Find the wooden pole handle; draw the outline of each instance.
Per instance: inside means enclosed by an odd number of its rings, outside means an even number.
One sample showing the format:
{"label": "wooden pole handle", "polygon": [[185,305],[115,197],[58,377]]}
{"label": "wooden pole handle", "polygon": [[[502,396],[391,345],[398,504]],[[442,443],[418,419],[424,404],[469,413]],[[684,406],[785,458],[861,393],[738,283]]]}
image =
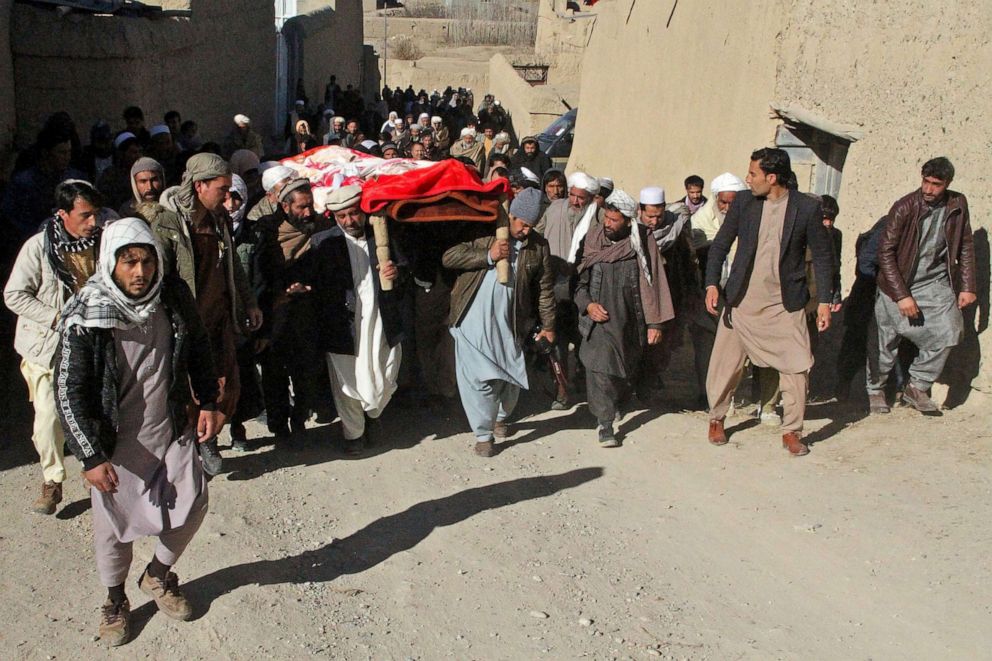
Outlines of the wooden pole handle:
{"label": "wooden pole handle", "polygon": [[[386,262],[390,261],[389,238],[387,223],[385,216],[371,216],[370,220],[373,230],[377,260],[380,265]],[[381,291],[392,291],[394,281],[384,278],[380,272],[379,277]]]}
{"label": "wooden pole handle", "polygon": [[[501,259],[497,261],[496,265],[498,280],[500,283],[505,284],[509,282],[510,278],[510,264],[508,259]],[[498,227],[496,230],[496,240],[509,240],[509,229],[506,227]]]}

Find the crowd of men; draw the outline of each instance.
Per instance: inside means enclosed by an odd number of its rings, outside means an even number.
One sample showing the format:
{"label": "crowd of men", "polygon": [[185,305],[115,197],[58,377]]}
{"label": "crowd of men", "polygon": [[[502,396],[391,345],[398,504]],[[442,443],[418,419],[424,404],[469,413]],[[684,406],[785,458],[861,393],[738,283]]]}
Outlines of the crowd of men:
{"label": "crowd of men", "polygon": [[[709,442],[727,444],[724,420],[749,365],[761,389],[758,415],[781,422],[783,447],[794,457],[809,453],[802,434],[815,343],[841,306],[839,209],[835,198],[800,193],[786,151],[768,147],[740,157],[747,177],[724,173],[710,183],[691,175],[674,201],[657,185],[628,194],[607,177],[555,169],[532,137],[511,148],[509,117],[489,94],[475,111],[470,90],[389,90],[369,105],[331,80],[317,109],[301,98],[289,120],[284,155],[322,145],[340,145],[386,158],[457,159],[485,180],[506,177],[512,190],[496,224],[454,222],[390,227],[386,241],[361,208],[362,188],[346,185],[326,194],[274,159],[244,114],[221,143],[198,144],[195,126],[172,111],[147,131],[140,108],[128,108],[116,135],[103,122],[93,126],[90,145],[80,148],[66,113],[53,114],[3,194],[3,217],[19,238],[19,250],[4,291],[5,303],[18,317],[15,345],[35,412],[32,437],[44,477],[35,512],[53,514],[62,498],[67,443],[91,488],[97,572],[107,591],[99,634],[113,646],[131,635],[125,584],[135,538],[155,535],[159,545],[138,584],[168,616],[187,620],[192,612],[172,570],[207,513],[207,479],[223,470],[217,437],[228,423],[233,451],[251,449],[245,422],[263,415],[278,448],[302,444],[308,424],[341,419],[341,451],[356,457],[382,439],[378,421],[403,387],[434,411],[461,403],[480,457],[493,457],[510,435],[520,391],[551,383],[550,409],[566,410],[585,398],[602,448],[622,444],[613,424],[634,405],[657,407],[665,398],[664,378],[683,343],[691,340],[699,409],[710,411]],[[976,301],[975,261],[966,198],[949,189],[955,170],[945,157],[924,163],[921,187],[905,196],[858,243],[858,268],[838,370],[838,398],[847,398],[856,369],[865,364],[871,413],[888,413],[894,384],[902,401],[927,415],[940,412],[928,393],[963,330],[961,310]]]}

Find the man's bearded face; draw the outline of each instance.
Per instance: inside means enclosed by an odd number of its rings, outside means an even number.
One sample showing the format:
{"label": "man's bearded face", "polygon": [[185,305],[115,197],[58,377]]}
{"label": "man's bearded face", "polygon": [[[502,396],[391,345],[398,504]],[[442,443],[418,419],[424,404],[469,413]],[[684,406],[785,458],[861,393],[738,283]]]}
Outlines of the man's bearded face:
{"label": "man's bearded face", "polygon": [[134,178],[136,190],[143,201],[152,202],[158,201],[164,186],[161,175],[156,171],[143,171],[136,174]]}
{"label": "man's bearded face", "polygon": [[361,211],[358,205],[334,212],[335,223],[347,234],[355,238],[360,238],[365,235],[366,217]]}
{"label": "man's bearded face", "polygon": [[604,213],[604,233],[608,239],[615,242],[625,239],[630,235],[631,229],[631,220],[625,217],[620,211],[609,209]]}
{"label": "man's bearded face", "polygon": [[716,201],[716,207],[718,212],[721,216],[725,216],[728,211],[730,206],[735,198],[736,198],[737,192],[733,191],[724,191],[717,194]]}

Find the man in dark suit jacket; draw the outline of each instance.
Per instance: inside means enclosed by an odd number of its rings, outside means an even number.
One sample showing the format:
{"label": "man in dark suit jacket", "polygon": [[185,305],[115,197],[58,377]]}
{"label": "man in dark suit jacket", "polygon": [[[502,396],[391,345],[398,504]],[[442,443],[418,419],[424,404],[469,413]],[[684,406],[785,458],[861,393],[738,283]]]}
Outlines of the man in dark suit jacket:
{"label": "man in dark suit jacket", "polygon": [[791,175],[791,162],[785,150],[768,148],[753,152],[747,179],[751,192],[739,192],[711,246],[706,269],[706,306],[710,314],[716,315],[722,265],[734,241],[739,244],[725,289],[726,305],[718,329],[707,378],[707,394],[710,406],[709,442],[719,446],[727,443],[723,422],[733,393],[742,375],[746,358],[759,367],[772,368],[779,372],[783,403],[783,445],[795,457],[810,452],[801,438],[809,372],[813,362],[804,308],[810,297],[806,274],[806,251],[811,251],[818,300],[817,327],[821,333],[830,326],[834,263],[830,239],[822,222],[820,201],[785,187]]}

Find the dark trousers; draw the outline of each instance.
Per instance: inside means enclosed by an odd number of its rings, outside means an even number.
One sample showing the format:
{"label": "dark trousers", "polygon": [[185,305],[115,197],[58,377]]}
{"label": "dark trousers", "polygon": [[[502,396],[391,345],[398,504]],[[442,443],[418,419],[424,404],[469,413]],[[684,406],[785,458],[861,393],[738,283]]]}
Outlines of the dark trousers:
{"label": "dark trousers", "polygon": [[235,425],[239,425],[260,415],[264,409],[263,401],[256,368],[254,345],[254,341],[250,338],[239,337],[237,341],[236,357],[240,381],[240,394],[237,407],[231,421]]}
{"label": "dark trousers", "polygon": [[615,419],[620,404],[630,395],[630,382],[625,378],[591,370],[586,370],[586,378],[587,398],[589,411],[594,415],[601,426],[612,425]]}
{"label": "dark trousers", "polygon": [[[285,428],[287,421],[291,419],[301,423],[307,419],[316,402],[315,389],[319,370],[326,372],[325,363],[316,353],[312,334],[305,331],[311,328],[310,324],[289,322],[282,326],[278,335],[274,336],[266,350],[258,356],[262,372],[262,389],[266,408],[268,429],[274,433]],[[290,384],[292,384],[292,401],[290,397]]]}

